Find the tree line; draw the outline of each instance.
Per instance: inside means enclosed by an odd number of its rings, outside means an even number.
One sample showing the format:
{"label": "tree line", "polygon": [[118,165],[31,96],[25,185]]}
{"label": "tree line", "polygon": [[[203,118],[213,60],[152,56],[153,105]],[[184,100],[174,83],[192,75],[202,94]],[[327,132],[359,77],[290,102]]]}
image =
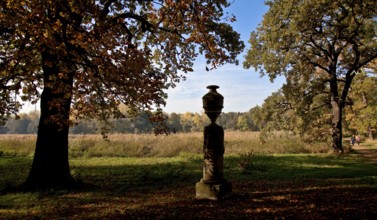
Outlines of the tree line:
{"label": "tree line", "polygon": [[[262,141],[267,138],[270,132],[281,131],[288,131],[293,134],[301,136],[305,141],[325,141],[329,139],[329,135],[331,128],[331,105],[323,101],[327,99],[328,94],[318,94],[317,97],[305,96],[301,96],[294,94],[296,91],[284,84],[283,87],[266,98],[261,106],[256,106],[252,108],[247,112],[234,112],[222,113],[217,120],[217,123],[221,125],[226,130],[249,131],[260,131],[260,137]],[[70,130],[70,134],[94,134],[103,132],[110,133],[153,133],[159,126],[163,125],[165,133],[188,132],[194,132],[203,131],[203,128],[211,122],[204,112],[198,113],[162,113],[163,123],[155,123],[150,119],[156,112],[145,112],[137,115],[130,115],[127,117],[108,120],[106,123],[98,119],[84,120],[76,120]],[[343,119],[343,124],[345,135],[359,134],[372,139],[375,137],[377,129],[377,65],[373,62],[368,68],[356,74],[353,85],[350,90],[348,97],[348,104],[345,109],[345,116]],[[20,114],[18,119],[14,118],[9,118],[5,124],[0,129],[0,134],[36,134],[39,120],[39,111]],[[119,109],[123,112],[127,112],[126,106],[123,106]]]}
{"label": "tree line", "polygon": [[[103,132],[108,133],[154,133],[157,128],[162,125],[165,126],[164,132],[168,133],[187,132],[193,132],[202,131],[210,122],[209,118],[203,113],[193,113],[189,112],[183,113],[163,113],[163,122],[158,124],[151,122],[150,117],[154,114],[150,112],[145,112],[133,117],[116,118],[111,119],[106,122],[97,119],[85,120],[77,120],[70,129],[70,134],[95,134]],[[38,110],[33,112],[25,113],[21,113],[17,119],[13,117],[8,119],[4,126],[0,126],[0,134],[36,134],[37,132],[39,120],[39,114]],[[259,127],[255,125],[249,112],[230,112],[226,113],[222,113],[216,122],[223,126],[225,130],[252,131],[258,131]]]}
{"label": "tree line", "polygon": [[[325,93],[311,94],[307,91],[303,92],[289,84],[284,84],[282,88],[268,96],[262,105],[253,107],[247,112],[234,112],[222,113],[216,121],[226,130],[249,131],[260,131],[260,138],[263,142],[271,132],[280,131],[288,131],[295,135],[299,135],[305,141],[327,141],[331,132],[331,104],[327,102],[329,94]],[[210,123],[209,118],[202,112],[171,113],[146,111],[136,114],[124,105],[120,105],[118,110],[124,114],[119,118],[113,117],[106,121],[95,119],[75,119],[71,116],[70,134],[128,133],[156,133],[156,129],[165,133],[192,132],[203,131],[204,127]],[[358,72],[355,77],[354,82],[349,92],[343,118],[343,127],[345,135],[360,134],[371,139],[375,137],[377,129],[377,62],[372,62],[368,67]],[[15,117],[8,117],[5,124],[0,127],[0,134],[37,134],[40,114],[39,110],[27,113],[22,113]],[[158,120],[152,118],[160,114],[162,119]]]}

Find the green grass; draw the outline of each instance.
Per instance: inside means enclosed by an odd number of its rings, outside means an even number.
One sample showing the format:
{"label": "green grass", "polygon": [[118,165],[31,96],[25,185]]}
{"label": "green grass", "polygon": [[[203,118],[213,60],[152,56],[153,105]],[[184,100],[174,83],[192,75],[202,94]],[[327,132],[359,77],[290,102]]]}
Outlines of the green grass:
{"label": "green grass", "polygon": [[[78,180],[91,185],[109,188],[114,187],[119,190],[133,186],[141,187],[146,183],[145,187],[149,187],[149,183],[157,182],[163,186],[171,186],[188,181],[194,182],[200,179],[202,174],[202,155],[198,154],[182,154],[176,157],[164,157],[130,158],[112,157],[74,158],[70,159],[71,171],[73,176]],[[316,179],[347,178],[371,178],[372,183],[377,173],[374,164],[370,163],[365,159],[353,154],[342,156],[327,154],[281,154],[277,155],[254,155],[248,156],[240,155],[238,156],[234,155],[226,156],[224,162],[224,172],[230,179],[243,180],[255,180],[259,179],[276,180],[293,180]],[[16,186],[22,183],[26,178],[30,168],[32,160],[32,157],[12,157],[10,158],[0,158],[0,172],[2,177],[0,180],[0,190],[8,189]],[[241,164],[246,162],[250,164],[246,166]]]}
{"label": "green grass", "polygon": [[[319,214],[312,217],[321,217],[333,214],[337,217],[342,215],[318,208],[321,204],[317,197],[323,199],[321,195],[326,195],[326,202],[323,206],[333,209],[339,196],[344,209],[335,209],[347,213],[358,205],[366,207],[365,215],[359,218],[365,218],[374,213],[376,201],[368,201],[367,197],[375,198],[377,190],[377,165],[355,153],[336,155],[327,153],[263,154],[250,149],[245,137],[240,136],[231,141],[231,147],[242,146],[237,150],[231,150],[224,156],[224,177],[232,182],[234,195],[224,205],[195,201],[195,185],[202,177],[202,153],[195,151],[181,151],[173,155],[160,153],[151,154],[147,157],[122,157],[108,153],[99,153],[95,156],[89,156],[89,151],[70,157],[71,172],[75,179],[85,184],[84,188],[71,191],[50,191],[24,192],[17,188],[27,177],[32,161],[32,156],[26,156],[22,153],[8,153],[0,156],[0,219],[40,219],[73,218],[77,219],[126,218],[154,217],[169,218],[193,218],[212,213],[220,213],[218,217],[223,216],[231,217],[240,214],[247,217],[252,212],[254,217],[261,213],[261,217],[273,218],[278,213],[289,213],[289,207],[295,207],[305,214],[308,210],[314,214],[316,209]],[[87,149],[99,149],[103,140],[99,139],[93,146],[87,146]],[[376,149],[377,142],[367,142],[368,147]],[[358,200],[359,194],[363,196],[365,203]],[[85,137],[74,137],[85,142]],[[200,136],[191,143],[200,142]],[[183,145],[190,145],[185,141],[179,142]],[[275,215],[268,214],[275,208]],[[151,138],[151,137],[137,137],[133,139]],[[147,142],[143,139],[139,146]],[[171,140],[163,140],[168,144]],[[286,206],[286,211],[280,211]],[[114,139],[111,141],[122,141]]]}
{"label": "green grass", "polygon": [[31,157],[0,157],[0,190],[1,190],[14,187],[21,184],[26,178],[29,171],[31,167],[32,159]]}
{"label": "green grass", "polygon": [[[58,191],[24,192],[15,190],[14,187],[25,179],[31,163],[31,157],[0,158],[1,174],[0,215],[4,218],[55,218],[63,216],[70,217],[77,215],[81,218],[100,218],[112,215],[116,212],[132,213],[132,210],[142,210],[152,206],[163,206],[170,203],[179,203],[183,199],[191,202],[195,195],[194,189],[195,183],[199,181],[202,176],[202,158],[200,154],[182,154],[176,157],[124,158],[117,157],[97,158],[74,158],[70,160],[72,172],[76,179],[86,184],[86,188],[76,191]],[[224,172],[227,179],[239,185],[250,182],[257,183],[266,182],[271,189],[282,189],[281,183],[305,184],[314,182],[316,187],[322,187],[335,184],[339,187],[351,186],[357,188],[370,187],[377,188],[377,172],[375,165],[357,155],[336,156],[328,154],[313,155],[309,154],[288,154],[282,155],[251,156],[244,158],[235,155],[226,157],[224,162],[225,166]],[[240,162],[247,159],[252,164],[247,172],[243,172]],[[256,187],[251,190],[261,190]],[[235,191],[239,190],[235,184]]]}
{"label": "green grass", "polygon": [[126,190],[130,187],[146,188],[153,187],[158,183],[162,187],[167,187],[187,181],[193,180],[201,174],[201,164],[202,164],[200,155],[185,154],[181,156],[160,158],[156,157],[144,158],[89,158],[73,159],[71,162],[71,169],[74,176],[80,180],[87,184],[94,185],[107,188],[111,188],[115,187],[118,191]]}
{"label": "green grass", "polygon": [[[256,179],[287,180],[323,179],[340,178],[358,178],[371,177],[372,179],[376,177],[376,171],[373,164],[363,158],[361,158],[357,155],[349,154],[351,155],[340,156],[328,154],[284,154],[281,155],[254,156],[251,160],[251,165],[246,173],[247,178]],[[229,166],[238,162],[239,164],[239,157],[228,158],[230,161]],[[239,175],[233,177],[236,178],[246,178]],[[234,173],[236,175],[239,171],[237,168]]]}

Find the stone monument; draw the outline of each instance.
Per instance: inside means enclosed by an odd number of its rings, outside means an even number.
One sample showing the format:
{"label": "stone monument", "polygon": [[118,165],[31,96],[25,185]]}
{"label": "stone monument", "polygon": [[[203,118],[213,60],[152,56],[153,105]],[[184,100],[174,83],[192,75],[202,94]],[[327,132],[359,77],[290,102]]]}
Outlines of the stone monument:
{"label": "stone monument", "polygon": [[223,173],[224,136],[224,131],[222,127],[216,124],[216,120],[219,116],[223,107],[223,96],[216,91],[219,87],[215,85],[206,86],[210,91],[205,95],[203,97],[203,107],[207,116],[211,119],[211,124],[205,127],[204,132],[204,155],[203,178],[196,185],[196,198],[203,199],[218,200],[230,195],[232,188],[232,184],[225,179]]}

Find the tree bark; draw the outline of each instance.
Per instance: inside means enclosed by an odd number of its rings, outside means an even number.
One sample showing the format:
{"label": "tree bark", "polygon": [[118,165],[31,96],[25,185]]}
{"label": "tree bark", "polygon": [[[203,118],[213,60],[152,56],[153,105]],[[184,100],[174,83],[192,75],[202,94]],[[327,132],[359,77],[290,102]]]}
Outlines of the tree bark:
{"label": "tree bark", "polygon": [[334,151],[334,152],[339,153],[343,152],[342,141],[342,120],[343,106],[341,98],[339,97],[338,86],[336,75],[336,64],[332,65],[330,69],[332,74],[329,75],[331,76],[330,83],[330,102],[332,109],[333,112],[332,117],[332,147]]}
{"label": "tree bark", "polygon": [[332,100],[331,103],[332,108],[333,112],[332,127],[332,147],[335,152],[339,153],[343,152],[342,139],[342,111],[343,111],[342,107],[336,100]]}
{"label": "tree bark", "polygon": [[73,74],[62,74],[64,68],[60,66],[61,62],[58,55],[43,51],[42,56],[44,80],[44,88],[41,97],[40,108],[41,106],[41,114],[39,124],[34,158],[31,170],[25,184],[27,187],[38,188],[70,188],[74,186],[75,182],[70,172],[68,157],[68,143],[69,121],[69,117],[72,94],[73,80]]}

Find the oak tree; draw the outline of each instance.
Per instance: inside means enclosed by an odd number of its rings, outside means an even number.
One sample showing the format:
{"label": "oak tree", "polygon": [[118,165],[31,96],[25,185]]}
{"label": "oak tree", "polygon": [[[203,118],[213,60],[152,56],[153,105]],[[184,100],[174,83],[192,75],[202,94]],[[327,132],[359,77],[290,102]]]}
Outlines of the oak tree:
{"label": "oak tree", "polygon": [[245,68],[253,67],[259,70],[262,75],[268,75],[272,80],[279,75],[285,76],[287,80],[287,85],[291,84],[300,89],[302,93],[312,97],[322,94],[328,94],[324,104],[329,106],[332,110],[331,128],[333,149],[338,152],[343,151],[342,144],[342,121],[344,108],[349,102],[347,96],[355,76],[359,70],[377,57],[377,45],[376,26],[377,4],[376,0],[270,0],[266,2],[270,7],[258,29],[251,33],[250,41],[251,47],[247,53],[244,63]]}
{"label": "oak tree", "polygon": [[0,4],[0,118],[17,113],[21,107],[20,100],[35,102],[40,99],[41,112],[34,158],[31,170],[26,184],[33,187],[68,187],[76,184],[69,171],[68,154],[68,132],[71,122],[69,117],[82,118],[97,118],[104,120],[121,115],[117,106],[121,103],[137,111],[146,111],[164,105],[166,96],[165,89],[173,86],[184,77],[183,73],[191,72],[194,59],[201,54],[205,56],[209,69],[225,63],[237,63],[236,57],[242,50],[244,46],[230,24],[234,17],[226,14],[223,10],[230,4],[225,0],[3,0]]}

